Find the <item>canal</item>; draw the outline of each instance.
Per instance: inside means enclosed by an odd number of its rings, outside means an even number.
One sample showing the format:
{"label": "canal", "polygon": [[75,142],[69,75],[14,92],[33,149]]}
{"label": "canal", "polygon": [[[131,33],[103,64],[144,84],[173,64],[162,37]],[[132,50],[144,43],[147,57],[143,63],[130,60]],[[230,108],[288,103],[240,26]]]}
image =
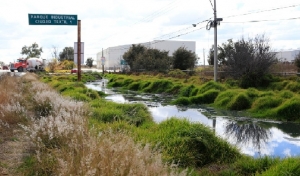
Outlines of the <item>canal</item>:
{"label": "canal", "polygon": [[256,119],[248,117],[242,114],[242,112],[224,111],[218,111],[212,108],[203,106],[193,107],[181,107],[168,104],[172,99],[173,97],[164,96],[159,94],[140,94],[133,91],[120,92],[118,89],[110,89],[106,87],[107,80],[101,80],[103,81],[87,83],[86,86],[91,89],[102,91],[108,95],[106,98],[109,101],[113,101],[119,103],[142,103],[146,105],[151,113],[155,122],[159,123],[172,117],[181,118],[185,118],[192,122],[204,124],[212,129],[215,133],[217,135],[226,140],[240,149],[242,153],[255,157],[265,156],[264,155],[284,158],[294,156],[300,156],[300,124],[298,123],[283,122],[264,119]]}

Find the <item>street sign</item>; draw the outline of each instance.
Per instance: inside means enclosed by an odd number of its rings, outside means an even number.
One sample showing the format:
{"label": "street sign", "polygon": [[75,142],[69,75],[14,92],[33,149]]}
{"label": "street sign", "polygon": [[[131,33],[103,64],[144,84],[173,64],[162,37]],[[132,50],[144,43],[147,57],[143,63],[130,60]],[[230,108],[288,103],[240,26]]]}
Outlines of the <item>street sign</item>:
{"label": "street sign", "polygon": [[106,61],[105,57],[101,57],[102,66],[103,65],[105,65],[105,59]]}
{"label": "street sign", "polygon": [[29,24],[30,25],[77,25],[77,15],[70,15],[52,14],[28,14]]}
{"label": "street sign", "polygon": [[123,65],[128,65],[126,61],[125,60],[121,60],[120,64]]}

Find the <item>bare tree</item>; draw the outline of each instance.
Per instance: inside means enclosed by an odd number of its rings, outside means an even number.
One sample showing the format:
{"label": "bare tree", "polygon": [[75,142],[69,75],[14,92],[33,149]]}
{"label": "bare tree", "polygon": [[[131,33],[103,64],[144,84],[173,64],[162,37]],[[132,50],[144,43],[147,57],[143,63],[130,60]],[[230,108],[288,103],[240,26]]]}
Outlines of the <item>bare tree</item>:
{"label": "bare tree", "polygon": [[58,50],[56,46],[52,46],[52,50],[51,55],[52,53],[52,58],[58,59]]}
{"label": "bare tree", "polygon": [[271,65],[277,61],[276,57],[276,53],[271,51],[271,47],[269,43],[269,39],[262,35],[257,35],[254,39],[250,38],[247,41],[243,38],[233,43],[233,47],[226,51],[225,55],[226,61],[226,66],[225,70],[235,79],[241,79],[241,86],[245,88],[252,87],[267,86],[268,82],[267,76],[269,73],[269,69]]}

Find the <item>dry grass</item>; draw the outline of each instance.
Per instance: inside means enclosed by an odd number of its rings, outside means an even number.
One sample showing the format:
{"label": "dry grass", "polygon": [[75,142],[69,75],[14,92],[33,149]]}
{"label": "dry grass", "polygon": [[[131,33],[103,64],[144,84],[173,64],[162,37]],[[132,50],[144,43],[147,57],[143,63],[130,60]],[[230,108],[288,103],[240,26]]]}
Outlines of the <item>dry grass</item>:
{"label": "dry grass", "polygon": [[[0,133],[1,155],[0,170],[3,174],[14,175],[186,175],[186,171],[179,173],[176,166],[168,166],[162,162],[160,153],[152,151],[149,146],[143,146],[136,144],[126,132],[113,133],[109,130],[96,134],[88,128],[89,107],[85,104],[62,96],[45,84],[39,82],[34,74],[27,74],[21,78],[13,77],[3,77],[0,81]],[[11,150],[22,147],[24,140],[27,142],[24,149],[15,151],[19,152],[16,159],[20,160],[25,156],[30,154],[33,162],[25,162],[17,174],[15,169],[22,163],[9,160],[9,154],[2,149],[5,147],[13,147]],[[15,136],[15,131],[20,131],[18,138],[13,145],[9,145],[10,139]]]}

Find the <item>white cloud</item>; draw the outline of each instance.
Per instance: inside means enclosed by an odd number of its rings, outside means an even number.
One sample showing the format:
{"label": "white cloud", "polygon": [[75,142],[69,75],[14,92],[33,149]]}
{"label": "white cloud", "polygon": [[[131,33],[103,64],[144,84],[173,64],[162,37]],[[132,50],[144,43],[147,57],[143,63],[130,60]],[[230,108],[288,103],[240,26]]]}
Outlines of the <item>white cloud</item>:
{"label": "white cloud", "polygon": [[[207,53],[213,42],[213,28],[209,31],[202,29],[192,32],[195,28],[190,25],[207,19],[213,16],[213,11],[209,0],[205,1],[191,0],[187,1],[181,0],[129,0],[125,1],[121,0],[102,1],[96,0],[75,1],[57,0],[48,1],[30,0],[25,1],[15,0],[11,0],[2,2],[0,8],[0,60],[8,61],[12,61],[20,57],[21,46],[30,45],[34,42],[36,42],[45,49],[42,58],[51,59],[51,49],[53,45],[61,50],[67,46],[73,46],[73,42],[77,41],[77,27],[73,26],[38,26],[28,25],[28,13],[45,14],[77,14],[82,24],[82,39],[85,43],[85,53],[86,57],[96,57],[96,53],[103,48],[120,45],[134,43],[151,41],[155,38],[163,36],[161,39],[168,39],[174,37],[173,40],[191,40],[196,41],[196,54],[202,57],[203,47]],[[217,0],[217,15],[224,20],[218,28],[218,43],[220,44],[230,38],[235,39],[241,38],[242,36],[249,37],[264,33],[270,37],[272,46],[276,49],[295,49],[300,47],[300,36],[297,31],[300,25],[300,20],[269,21],[256,23],[224,23],[227,22],[239,22],[257,20],[285,19],[290,18],[299,17],[300,6],[260,13],[254,13],[250,15],[239,15],[251,12],[256,12],[262,10],[284,7],[298,4],[297,0],[289,0],[272,2],[257,0],[243,0],[221,1]],[[207,25],[205,23],[201,23],[198,27]],[[237,15],[234,17],[227,16]]]}

